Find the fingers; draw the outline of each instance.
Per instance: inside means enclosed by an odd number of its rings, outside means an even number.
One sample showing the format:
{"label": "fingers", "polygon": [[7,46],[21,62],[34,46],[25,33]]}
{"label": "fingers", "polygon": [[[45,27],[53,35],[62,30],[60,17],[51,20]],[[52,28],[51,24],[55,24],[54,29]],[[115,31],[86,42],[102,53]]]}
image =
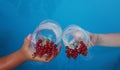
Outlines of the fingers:
{"label": "fingers", "polygon": [[97,39],[97,35],[95,34],[89,33],[90,39],[90,45],[93,46],[95,45]]}
{"label": "fingers", "polygon": [[90,41],[90,46],[94,46],[94,43]]}
{"label": "fingers", "polygon": [[44,56],[40,57],[39,56],[35,57],[35,60],[42,62],[46,62],[46,57]]}
{"label": "fingers", "polygon": [[57,46],[57,52],[59,53],[62,47],[62,44],[59,44],[58,48]]}
{"label": "fingers", "polygon": [[32,34],[30,34],[27,36],[27,40],[29,40],[30,41],[32,37]]}
{"label": "fingers", "polygon": [[[41,56],[41,57],[37,55],[33,60],[34,60],[42,62],[49,62],[57,56],[61,49],[62,45],[63,44],[59,44],[59,46],[58,46],[56,51],[54,51],[50,57],[47,57],[47,55]],[[31,38],[32,38],[32,35],[30,33],[24,40],[24,46],[29,46]],[[40,39],[45,39],[41,36],[39,36]]]}
{"label": "fingers", "polygon": [[32,37],[32,34],[29,34],[24,40],[24,45],[28,46]]}
{"label": "fingers", "polygon": [[49,57],[45,56],[39,57],[40,56],[35,57],[35,60],[42,62],[50,62],[54,57],[54,55],[52,55],[52,56],[48,58]]}
{"label": "fingers", "polygon": [[50,57],[45,59],[45,62],[50,62],[54,57],[54,55],[53,55]]}

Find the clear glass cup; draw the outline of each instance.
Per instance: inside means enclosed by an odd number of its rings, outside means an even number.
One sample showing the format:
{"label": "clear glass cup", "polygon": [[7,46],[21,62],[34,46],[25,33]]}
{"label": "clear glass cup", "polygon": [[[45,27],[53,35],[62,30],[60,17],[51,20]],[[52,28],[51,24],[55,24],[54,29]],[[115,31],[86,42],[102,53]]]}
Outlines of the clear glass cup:
{"label": "clear glass cup", "polygon": [[57,44],[61,41],[62,35],[62,30],[59,24],[56,22],[52,20],[45,20],[41,22],[38,27],[37,27],[33,33],[31,43],[31,49],[34,53],[36,49],[35,46],[36,48],[36,42],[40,39],[44,39],[42,38],[46,39],[50,39],[48,40],[52,41],[56,44]]}
{"label": "clear glass cup", "polygon": [[86,31],[79,26],[75,25],[71,25],[67,27],[64,32],[62,38],[65,45],[65,46],[69,46],[69,48],[74,49],[75,49],[75,46],[71,45],[73,42],[78,41],[83,41],[87,47],[88,49],[90,46],[90,38],[87,31]]}

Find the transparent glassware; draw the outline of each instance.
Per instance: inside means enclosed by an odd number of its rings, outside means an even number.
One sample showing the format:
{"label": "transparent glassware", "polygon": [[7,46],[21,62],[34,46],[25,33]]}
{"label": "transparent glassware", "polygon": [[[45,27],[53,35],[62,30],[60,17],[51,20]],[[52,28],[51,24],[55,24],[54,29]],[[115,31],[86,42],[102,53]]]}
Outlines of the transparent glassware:
{"label": "transparent glassware", "polygon": [[80,27],[76,25],[71,25],[67,27],[64,32],[62,38],[65,45],[65,46],[69,46],[69,48],[74,49],[75,49],[75,46],[71,45],[73,42],[79,41],[83,41],[87,47],[88,49],[90,46],[90,36],[89,36],[87,31],[86,31]]}
{"label": "transparent glassware", "polygon": [[44,39],[42,38],[46,39],[50,39],[48,40],[55,42],[53,43],[58,44],[61,40],[62,34],[62,30],[59,24],[56,22],[52,20],[48,20],[50,19],[42,21],[39,25],[35,30],[33,33],[31,41],[31,49],[34,53],[36,49],[35,46],[36,48],[36,42],[40,39]]}

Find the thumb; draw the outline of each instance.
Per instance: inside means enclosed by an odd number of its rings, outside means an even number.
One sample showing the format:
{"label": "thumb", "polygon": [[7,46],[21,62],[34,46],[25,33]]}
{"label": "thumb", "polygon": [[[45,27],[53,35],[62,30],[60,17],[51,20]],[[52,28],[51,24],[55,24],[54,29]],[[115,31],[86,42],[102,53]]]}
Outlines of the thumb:
{"label": "thumb", "polygon": [[62,47],[62,44],[59,44],[58,48],[57,46],[57,54],[53,56],[56,57],[60,51]]}
{"label": "thumb", "polygon": [[89,32],[87,32],[90,38],[90,45],[93,46],[95,45],[97,39],[97,35]]}
{"label": "thumb", "polygon": [[29,46],[31,38],[32,38],[32,34],[29,34],[24,40],[24,45]]}
{"label": "thumb", "polygon": [[59,53],[62,47],[62,44],[59,44],[58,48],[57,46],[58,51]]}

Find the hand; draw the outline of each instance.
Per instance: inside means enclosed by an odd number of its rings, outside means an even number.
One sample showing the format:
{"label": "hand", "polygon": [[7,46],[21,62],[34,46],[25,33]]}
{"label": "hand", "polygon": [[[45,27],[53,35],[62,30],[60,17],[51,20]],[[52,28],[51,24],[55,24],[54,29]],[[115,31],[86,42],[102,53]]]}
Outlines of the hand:
{"label": "hand", "polygon": [[87,32],[90,38],[90,45],[93,46],[96,44],[97,38],[97,34],[92,34],[94,33]]}
{"label": "hand", "polygon": [[[31,60],[43,62],[48,62],[52,60],[52,59],[56,57],[53,53],[52,56],[48,58],[44,56],[41,57],[37,56],[34,58],[32,58],[32,54],[34,53],[30,50],[30,42],[32,37],[31,33],[30,35],[27,35],[29,36],[24,39],[24,43],[21,49],[20,49],[24,56],[27,60]],[[61,43],[57,49],[58,54],[59,53],[61,49],[62,46]]]}
{"label": "hand", "polygon": [[[98,37],[97,34],[94,34],[90,32],[86,31],[90,39],[89,42],[90,40],[90,46],[94,46],[95,45],[98,38],[96,37]],[[76,32],[71,35],[73,35],[75,40],[79,40],[79,38],[84,38],[84,37],[80,32]]]}

